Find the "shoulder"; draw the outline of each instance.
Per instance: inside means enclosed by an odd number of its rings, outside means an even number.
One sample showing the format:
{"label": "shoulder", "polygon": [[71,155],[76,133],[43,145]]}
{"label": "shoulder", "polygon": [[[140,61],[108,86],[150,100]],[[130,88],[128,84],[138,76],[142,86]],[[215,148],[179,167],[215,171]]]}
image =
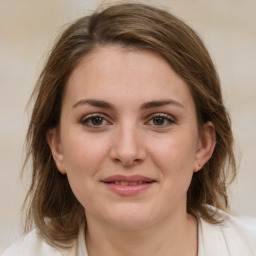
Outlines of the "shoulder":
{"label": "shoulder", "polygon": [[76,255],[72,253],[73,249],[73,248],[61,251],[53,247],[46,243],[39,233],[39,232],[36,228],[29,233],[17,242],[12,245],[3,252],[2,256],[35,256],[33,255],[42,256],[57,256]]}
{"label": "shoulder", "polygon": [[[214,250],[217,254],[216,255],[231,255],[238,256],[243,255],[252,256],[256,256],[256,233],[246,227],[239,218],[230,215],[222,211],[218,210],[217,211],[218,216],[224,221],[220,224],[211,224],[201,219],[202,231],[203,240],[205,251],[210,250]],[[224,251],[228,252],[225,254]]]}

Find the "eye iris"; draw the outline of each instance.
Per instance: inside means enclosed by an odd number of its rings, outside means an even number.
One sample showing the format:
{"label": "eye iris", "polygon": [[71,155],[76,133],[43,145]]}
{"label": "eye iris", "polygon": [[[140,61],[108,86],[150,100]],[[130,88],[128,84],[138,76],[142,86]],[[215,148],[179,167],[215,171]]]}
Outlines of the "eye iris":
{"label": "eye iris", "polygon": [[101,125],[103,122],[103,118],[101,117],[93,117],[91,121],[93,125]]}
{"label": "eye iris", "polygon": [[163,125],[165,120],[164,119],[163,117],[154,117],[153,121],[154,125]]}

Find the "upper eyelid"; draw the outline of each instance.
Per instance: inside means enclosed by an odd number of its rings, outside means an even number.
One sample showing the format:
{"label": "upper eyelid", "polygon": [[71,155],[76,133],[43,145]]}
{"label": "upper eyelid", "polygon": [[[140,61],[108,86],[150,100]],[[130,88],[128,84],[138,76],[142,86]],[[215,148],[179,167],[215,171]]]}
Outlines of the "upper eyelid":
{"label": "upper eyelid", "polygon": [[[102,131],[100,130],[105,129],[110,125],[112,125],[112,123],[105,118],[100,115],[96,115],[92,114],[86,116],[79,121],[79,124],[85,127],[87,127],[87,129],[93,130],[97,131],[96,130]],[[98,124],[93,124],[93,118],[96,118],[94,117],[99,117],[103,119],[103,123],[96,125]]]}
{"label": "upper eyelid", "polygon": [[91,113],[84,115],[83,115],[81,119],[84,120],[82,119],[87,119],[93,117],[101,117],[105,119],[108,119],[109,117],[109,116],[103,113],[99,112],[95,113]]}
{"label": "upper eyelid", "polygon": [[160,112],[156,112],[158,113],[154,113],[147,116],[147,118],[152,118],[157,117],[160,116],[158,117],[163,117],[171,119],[174,121],[176,121],[176,118],[172,115],[166,113]]}
{"label": "upper eyelid", "polygon": [[106,122],[109,124],[111,124],[111,122],[107,116],[106,118],[106,115],[98,113],[94,113],[90,114],[84,115],[82,118],[81,117],[79,123],[83,124],[84,126],[84,124],[89,122],[90,120],[91,119],[97,117],[103,118],[105,121]]}

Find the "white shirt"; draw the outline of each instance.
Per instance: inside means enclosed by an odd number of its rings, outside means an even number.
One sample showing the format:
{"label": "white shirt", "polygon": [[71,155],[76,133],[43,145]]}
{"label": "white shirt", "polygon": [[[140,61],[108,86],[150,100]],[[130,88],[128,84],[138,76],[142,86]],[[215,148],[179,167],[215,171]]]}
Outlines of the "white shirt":
{"label": "white shirt", "polygon": [[[225,213],[220,211],[220,214],[226,218],[223,224],[218,225],[214,224],[210,224],[202,219],[198,219],[198,256],[256,256],[256,234],[254,234],[245,228],[238,218],[230,216]],[[81,226],[77,239],[74,244],[70,249],[58,250],[49,245],[41,238],[37,229],[33,230],[18,242],[14,244],[5,251],[1,256],[88,256],[86,246],[84,232],[84,226]]]}

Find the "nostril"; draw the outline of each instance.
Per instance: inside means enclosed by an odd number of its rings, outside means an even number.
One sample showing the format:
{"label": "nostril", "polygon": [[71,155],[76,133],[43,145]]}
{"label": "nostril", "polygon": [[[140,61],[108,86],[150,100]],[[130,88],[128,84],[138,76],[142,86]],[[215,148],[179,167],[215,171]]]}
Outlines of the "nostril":
{"label": "nostril", "polygon": [[146,154],[143,142],[140,137],[138,137],[137,131],[132,126],[131,128],[129,124],[129,128],[125,127],[121,127],[119,131],[117,136],[112,139],[112,142],[110,152],[110,158],[117,163],[121,163],[125,166],[129,166],[140,163],[144,158],[145,158]]}
{"label": "nostril", "polygon": [[140,163],[141,161],[142,163],[142,159],[130,157],[116,157],[111,159],[116,163],[119,163],[123,165],[123,166],[130,167]]}

